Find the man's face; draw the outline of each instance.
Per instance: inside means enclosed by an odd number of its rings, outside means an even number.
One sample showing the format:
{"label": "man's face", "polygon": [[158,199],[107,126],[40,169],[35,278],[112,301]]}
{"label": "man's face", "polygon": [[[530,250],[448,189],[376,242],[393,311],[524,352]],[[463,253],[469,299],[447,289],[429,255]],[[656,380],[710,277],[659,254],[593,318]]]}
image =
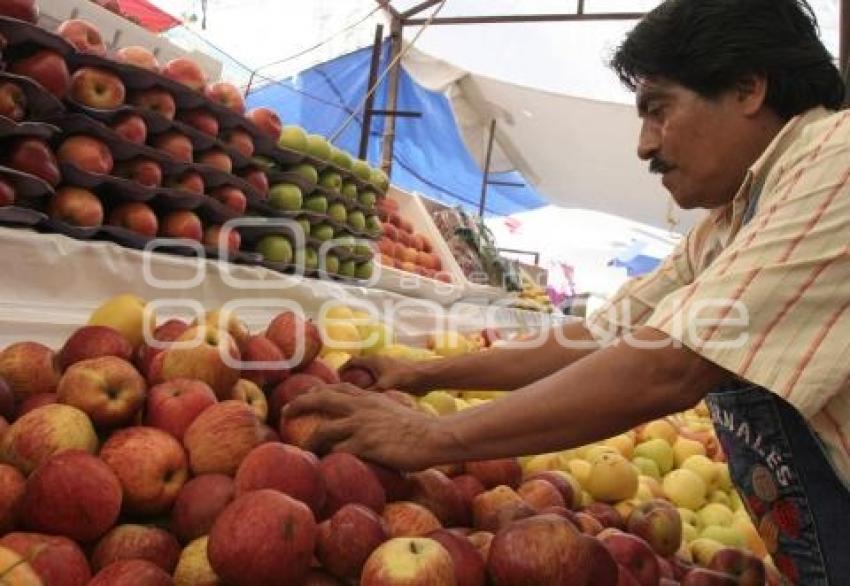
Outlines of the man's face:
{"label": "man's face", "polygon": [[731,201],[737,192],[749,167],[757,156],[752,150],[749,134],[754,131],[752,120],[744,114],[742,102],[732,90],[712,99],[707,99],[677,83],[662,79],[646,79],[638,86],[636,94],[638,112],[642,122],[637,156],[650,162],[650,172],[662,174],[662,183],[682,208],[715,208]]}

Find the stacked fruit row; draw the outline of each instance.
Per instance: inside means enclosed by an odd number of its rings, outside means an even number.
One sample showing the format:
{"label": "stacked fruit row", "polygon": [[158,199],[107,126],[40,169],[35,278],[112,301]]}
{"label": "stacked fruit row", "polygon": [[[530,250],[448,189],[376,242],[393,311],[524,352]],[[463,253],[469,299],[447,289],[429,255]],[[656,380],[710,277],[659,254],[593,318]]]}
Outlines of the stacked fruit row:
{"label": "stacked fruit row", "polygon": [[[210,255],[223,255],[246,262],[262,262],[274,269],[289,270],[298,262],[310,272],[320,267],[329,275],[366,278],[371,274],[372,246],[354,239],[369,240],[378,236],[379,224],[371,209],[386,186],[386,177],[363,162],[353,160],[320,137],[308,136],[297,126],[283,128],[275,112],[259,107],[244,115],[244,101],[237,88],[223,81],[207,86],[203,71],[189,59],[175,59],[160,68],[153,54],[141,47],[123,48],[110,60],[96,27],[79,19],[61,23],[56,36],[25,22],[0,17],[0,34],[8,41],[9,72],[27,77],[39,92],[66,101],[66,113],[55,99],[49,118],[59,129],[52,138],[16,128],[6,143],[4,164],[42,179],[48,184],[39,200],[21,201],[28,207],[46,211],[52,221],[36,216],[31,222],[81,238],[103,234],[124,244],[141,247],[156,236],[186,241],[185,253],[202,244]],[[251,223],[263,227],[262,217],[293,219],[282,228],[277,221],[261,230],[221,230],[224,223],[243,216],[259,218]],[[292,204],[292,191],[307,192],[306,206]],[[24,89],[18,85],[11,102],[20,102]],[[22,112],[12,110],[12,121],[24,120]]]}

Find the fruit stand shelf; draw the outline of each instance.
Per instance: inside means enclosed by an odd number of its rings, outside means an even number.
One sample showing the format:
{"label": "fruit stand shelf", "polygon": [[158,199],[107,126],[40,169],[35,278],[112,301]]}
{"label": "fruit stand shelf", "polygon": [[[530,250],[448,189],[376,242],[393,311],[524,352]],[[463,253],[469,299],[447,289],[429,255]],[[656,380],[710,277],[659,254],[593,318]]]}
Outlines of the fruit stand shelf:
{"label": "fruit stand shelf", "polygon": [[251,329],[260,327],[281,311],[282,303],[297,303],[309,315],[316,315],[323,304],[329,302],[350,304],[371,303],[391,316],[399,342],[421,344],[439,326],[473,333],[489,326],[516,331],[534,330],[549,324],[559,317],[515,309],[459,303],[444,308],[436,303],[376,289],[284,275],[261,267],[206,261],[157,253],[147,254],[108,242],[81,241],[55,234],[41,234],[24,229],[0,228],[0,275],[0,347],[20,339],[33,339],[49,345],[59,345],[75,329],[84,323],[93,309],[109,296],[130,292],[148,300],[157,300],[163,305],[158,314],[186,314],[192,301],[210,309],[237,301],[242,305],[237,311]]}

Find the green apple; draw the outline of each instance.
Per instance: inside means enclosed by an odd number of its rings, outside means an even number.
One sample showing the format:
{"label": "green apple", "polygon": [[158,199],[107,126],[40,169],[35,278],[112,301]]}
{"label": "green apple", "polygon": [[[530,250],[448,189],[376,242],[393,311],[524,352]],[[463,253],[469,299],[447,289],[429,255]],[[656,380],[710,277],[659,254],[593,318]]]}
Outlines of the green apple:
{"label": "green apple", "polygon": [[266,235],[257,244],[256,251],[260,253],[266,261],[272,262],[291,263],[293,256],[293,249],[289,239],[280,235]]}
{"label": "green apple", "polygon": [[287,211],[293,211],[301,209],[303,202],[303,195],[301,190],[297,185],[286,183],[279,183],[272,186],[269,192],[269,204],[276,209]]}
{"label": "green apple", "polygon": [[337,202],[330,205],[327,213],[330,218],[337,222],[341,223],[345,223],[348,215],[347,209],[345,207],[342,203]]}
{"label": "green apple", "polygon": [[306,248],[296,253],[295,258],[296,265],[303,265],[306,270],[313,270],[318,268],[318,256],[316,250],[310,247],[306,247]]}
{"label": "green apple", "polygon": [[382,191],[386,191],[389,185],[389,179],[385,172],[381,169],[376,168],[372,168],[370,171],[370,183],[379,187]]}
{"label": "green apple", "polygon": [[306,137],[306,150],[308,154],[323,161],[329,160],[331,156],[331,146],[325,137],[317,134],[311,134]]}
{"label": "green apple", "polygon": [[342,186],[341,191],[341,195],[346,198],[352,200],[357,200],[358,196],[358,192],[357,185],[352,182],[345,182]]}
{"label": "green apple", "polygon": [[351,170],[352,164],[352,159],[350,155],[346,152],[332,145],[331,157],[330,159],[332,163],[346,170]]}
{"label": "green apple", "polygon": [[372,254],[372,249],[370,246],[361,244],[354,247],[353,253],[359,256],[366,256]]}
{"label": "green apple", "polygon": [[271,170],[277,168],[277,163],[272,159],[268,157],[258,155],[251,158],[251,162],[256,166],[264,170]]}
{"label": "green apple", "polygon": [[288,171],[293,172],[302,177],[309,184],[313,185],[317,183],[319,175],[317,169],[313,166],[306,163],[302,163],[289,168]]}
{"label": "green apple", "polygon": [[313,225],[310,232],[311,236],[321,241],[325,241],[333,239],[334,235],[334,230],[332,226],[326,223],[318,223],[320,224]]}
{"label": "green apple", "polygon": [[349,259],[341,262],[339,269],[338,274],[345,277],[354,278],[356,271],[356,264],[354,260]]}
{"label": "green apple", "polygon": [[342,178],[340,174],[334,171],[326,170],[321,173],[319,177],[319,184],[332,190],[335,192],[339,192],[342,185]]}
{"label": "green apple", "polygon": [[366,225],[366,221],[363,212],[359,211],[352,211],[348,216],[348,222],[351,227],[355,230],[359,231],[363,231]]}
{"label": "green apple", "polygon": [[354,175],[363,181],[369,181],[371,172],[371,168],[367,162],[361,159],[357,159],[353,161],[352,167],[352,171]]}
{"label": "green apple", "polygon": [[363,205],[368,208],[372,208],[376,205],[377,196],[374,191],[368,190],[370,191],[365,191],[359,194],[358,201]]}
{"label": "green apple", "polygon": [[326,197],[319,195],[311,195],[304,200],[303,207],[304,209],[313,211],[321,214],[327,213],[328,207],[328,201]]}
{"label": "green apple", "polygon": [[332,274],[337,274],[340,268],[340,260],[336,255],[332,254],[328,254],[325,258],[325,269],[327,273]]}
{"label": "green apple", "polygon": [[301,228],[305,237],[310,234],[311,226],[310,221],[306,218],[299,218],[297,221]]}
{"label": "green apple", "polygon": [[278,146],[299,152],[306,152],[308,146],[307,135],[305,131],[302,127],[295,125],[285,125],[282,129],[278,142]]}
{"label": "green apple", "polygon": [[337,238],[337,246],[341,249],[347,252],[351,253],[354,249],[355,244],[355,240],[353,236],[348,235],[344,235]]}
{"label": "green apple", "polygon": [[363,262],[356,266],[355,274],[356,278],[364,280],[368,280],[372,277],[373,267],[372,260],[367,262]]}
{"label": "green apple", "polygon": [[365,219],[366,228],[369,233],[373,235],[377,235],[382,232],[382,228],[381,223],[377,215],[370,215]]}

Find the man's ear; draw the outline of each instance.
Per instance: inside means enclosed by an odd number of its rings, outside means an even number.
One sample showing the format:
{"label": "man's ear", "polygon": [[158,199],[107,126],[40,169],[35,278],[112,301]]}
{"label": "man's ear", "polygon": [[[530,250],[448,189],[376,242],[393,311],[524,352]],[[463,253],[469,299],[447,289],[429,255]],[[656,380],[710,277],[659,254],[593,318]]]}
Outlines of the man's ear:
{"label": "man's ear", "polygon": [[764,75],[746,75],[739,79],[735,85],[736,96],[743,109],[744,114],[749,116],[757,114],[764,106],[768,89],[768,80]]}

